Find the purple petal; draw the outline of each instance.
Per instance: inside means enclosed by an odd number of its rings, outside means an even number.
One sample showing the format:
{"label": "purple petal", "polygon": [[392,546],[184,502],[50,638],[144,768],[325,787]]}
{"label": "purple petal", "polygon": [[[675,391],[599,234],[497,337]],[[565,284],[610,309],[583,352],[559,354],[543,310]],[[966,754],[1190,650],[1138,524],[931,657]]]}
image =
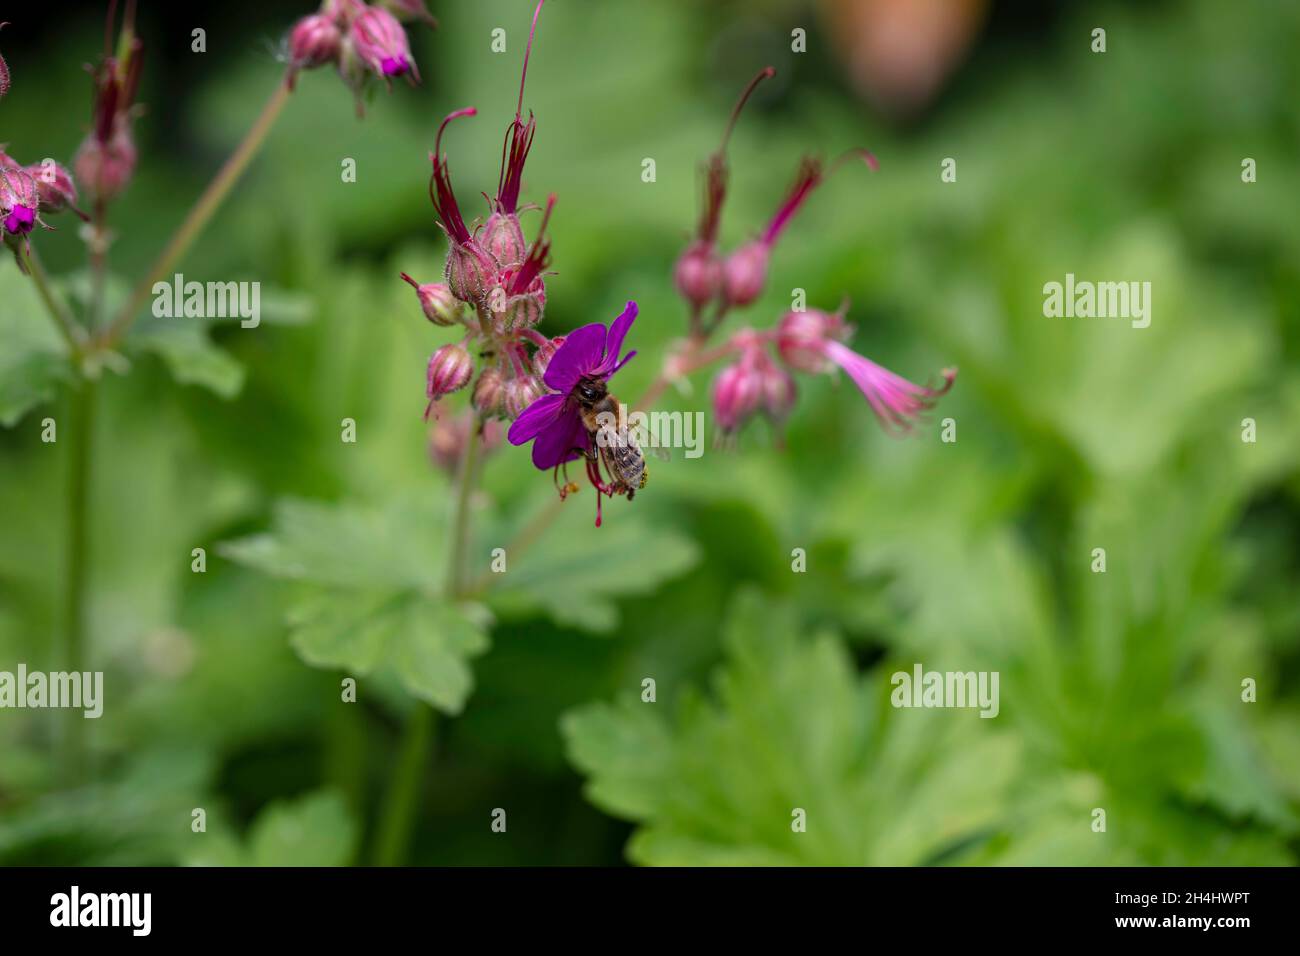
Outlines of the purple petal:
{"label": "purple petal", "polygon": [[611,324],[605,344],[605,363],[610,370],[609,375],[623,364],[617,361],[626,335],[638,314],[638,307],[635,301],[629,301],[621,315]]}
{"label": "purple petal", "polygon": [[606,327],[600,323],[593,323],[582,327],[569,334],[551,359],[543,378],[546,385],[556,391],[567,395],[581,377],[597,369],[601,362],[606,338]]}
{"label": "purple petal", "polygon": [[585,449],[587,442],[587,434],[580,417],[575,409],[561,415],[536,437],[533,447],[532,456],[534,466],[541,470],[549,470],[564,462],[574,460],[581,457],[581,452],[574,449]]}
{"label": "purple petal", "polygon": [[521,445],[530,441],[559,418],[562,405],[565,399],[564,395],[552,393],[541,396],[528,406],[511,425],[508,434],[509,441],[514,445]]}

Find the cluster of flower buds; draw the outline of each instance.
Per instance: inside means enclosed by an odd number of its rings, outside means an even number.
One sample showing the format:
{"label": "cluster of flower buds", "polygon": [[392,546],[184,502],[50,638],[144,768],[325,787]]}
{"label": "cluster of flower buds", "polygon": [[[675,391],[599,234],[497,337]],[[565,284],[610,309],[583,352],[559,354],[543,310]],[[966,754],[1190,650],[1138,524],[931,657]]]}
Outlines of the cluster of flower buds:
{"label": "cluster of flower buds", "polygon": [[320,10],[299,20],[290,31],[287,43],[288,73],[285,81],[292,90],[299,71],[333,64],[356,98],[358,113],[363,112],[362,95],[370,79],[375,76],[391,87],[391,78],[404,76],[412,86],[419,81],[419,73],[412,56],[403,23],[418,20],[437,27],[423,0],[389,0],[368,4],[361,0],[323,0]]}
{"label": "cluster of flower buds", "polygon": [[892,434],[907,434],[939,397],[951,389],[957,370],[944,368],[940,387],[916,385],[854,351],[844,344],[853,335],[853,327],[845,322],[843,312],[830,313],[816,309],[787,312],[774,329],[765,331],[742,330],[733,335],[724,350],[737,353],[737,359],[718,374],[713,387],[713,409],[723,433],[734,433],[760,411],[778,426],[792,409],[797,395],[791,371],[818,375],[842,369],[856,385],[885,430]]}
{"label": "cluster of flower buds", "polygon": [[85,215],[77,207],[77,190],[71,173],[63,166],[51,160],[25,166],[7,154],[5,145],[0,145],[0,234],[13,253],[21,271],[26,271],[22,251],[27,248],[28,237],[36,225],[50,229],[42,214],[55,214],[68,210],[85,219]]}
{"label": "cluster of flower buds", "polygon": [[426,384],[427,416],[441,397],[466,387],[474,376],[473,350],[486,360],[473,386],[471,404],[481,419],[500,418],[513,419],[546,391],[540,377],[563,338],[549,339],[535,329],[543,318],[546,301],[545,283],[551,247],[545,231],[556,201],[549,197],[533,241],[527,242],[520,219],[520,197],[524,167],[537,127],[533,117],[523,118],[523,89],[537,21],[544,0],[538,1],[524,58],[517,112],[507,128],[497,192],[485,221],[471,229],[461,211],[452,186],[447,158],[441,149],[442,138],[451,120],[477,115],[473,107],[455,111],[443,120],[436,135],[429,191],[439,226],[450,241],[442,282],[421,284],[403,272],[402,279],[414,287],[422,310],[430,322],[442,326],[462,325],[466,331],[460,342],[441,346],[430,359]]}
{"label": "cluster of flower buds", "polygon": [[717,250],[718,233],[729,174],[726,159],[727,145],[740,113],[758,84],[776,72],[768,67],[758,73],[743,92],[732,113],[719,148],[707,160],[704,171],[704,207],[695,236],[676,263],[674,277],[676,288],[691,310],[693,332],[700,332],[700,316],[712,304],[715,310],[709,328],[716,326],[730,309],[749,305],[759,297],[765,286],[771,252],[780,236],[811,194],[846,158],[861,158],[873,171],[878,167],[875,157],[864,150],[855,150],[837,160],[828,172],[819,159],[810,157],[803,160],[792,186],[767,226],[759,236],[726,255]]}

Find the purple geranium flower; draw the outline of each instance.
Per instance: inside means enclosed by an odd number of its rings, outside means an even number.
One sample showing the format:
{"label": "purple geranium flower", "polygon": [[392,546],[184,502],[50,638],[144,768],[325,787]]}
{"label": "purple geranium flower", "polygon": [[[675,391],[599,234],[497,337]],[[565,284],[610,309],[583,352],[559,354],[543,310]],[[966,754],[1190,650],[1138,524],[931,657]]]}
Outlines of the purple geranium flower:
{"label": "purple geranium flower", "polygon": [[552,390],[529,405],[510,427],[507,438],[518,446],[534,440],[532,459],[537,469],[548,470],[583,456],[590,448],[590,440],[582,421],[574,390],[584,379],[605,382],[635,354],[634,350],[619,358],[624,339],[638,313],[636,302],[628,302],[624,311],[607,329],[603,323],[593,323],[582,327],[567,336],[551,358],[543,377],[544,384]]}

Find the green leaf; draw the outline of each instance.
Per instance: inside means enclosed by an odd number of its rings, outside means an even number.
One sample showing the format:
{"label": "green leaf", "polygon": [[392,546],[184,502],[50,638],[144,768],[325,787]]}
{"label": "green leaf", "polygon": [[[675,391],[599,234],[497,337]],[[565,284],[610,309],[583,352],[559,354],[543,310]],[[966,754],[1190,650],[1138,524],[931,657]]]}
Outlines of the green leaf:
{"label": "green leaf", "polygon": [[[716,702],[685,694],[674,725],[661,715],[660,705],[627,698],[615,706],[598,704],[568,714],[561,723],[571,760],[588,776],[587,796],[602,809],[641,824],[628,848],[633,861],[661,865],[893,865],[925,863],[994,825],[1016,764],[1016,745],[969,712],[886,709],[880,705],[890,686],[883,671],[858,678],[841,642],[827,635],[805,639],[791,610],[747,594],[734,607],[725,637],[728,659],[716,678]],[[806,813],[806,833],[791,828],[796,809]]]}
{"label": "green leaf", "polygon": [[350,865],[355,854],[359,830],[341,795],[327,788],[290,800],[275,801],[266,806],[252,823],[244,840],[220,825],[210,827],[210,832],[193,836],[196,846],[185,854],[185,863],[192,866],[333,867]]}
{"label": "green leaf", "polygon": [[427,504],[406,506],[396,502],[382,511],[286,499],[277,506],[272,532],[222,544],[221,554],[274,576],[302,582],[302,592],[287,611],[291,645],[305,662],[316,667],[340,669],[356,676],[393,675],[408,694],[450,714],[460,713],[473,688],[473,678],[468,661],[488,650],[487,619],[472,605],[456,606],[441,597],[442,564],[440,543],[446,539],[441,510]]}
{"label": "green leaf", "polygon": [[130,344],[139,350],[158,354],[179,384],[202,386],[224,399],[233,399],[241,391],[244,380],[244,369],[232,356],[212,343],[202,320],[173,319],[166,320],[167,324],[153,323],[129,335]]}
{"label": "green leaf", "polygon": [[597,632],[610,632],[617,627],[619,619],[615,598],[651,593],[663,582],[686,572],[698,562],[701,553],[693,541],[675,530],[652,523],[630,507],[607,510],[602,528],[591,527],[592,514],[581,507],[583,496],[565,505],[556,527],[549,530],[534,548],[513,559],[507,553],[508,570],[497,579],[491,598],[494,607],[504,610],[517,608],[540,609],[558,623]]}

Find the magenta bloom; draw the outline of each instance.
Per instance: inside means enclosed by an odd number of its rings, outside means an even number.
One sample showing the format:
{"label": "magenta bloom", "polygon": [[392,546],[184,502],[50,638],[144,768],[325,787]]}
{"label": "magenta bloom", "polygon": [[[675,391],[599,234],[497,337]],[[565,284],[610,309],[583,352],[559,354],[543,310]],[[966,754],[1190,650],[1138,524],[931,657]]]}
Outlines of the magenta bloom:
{"label": "magenta bloom", "polygon": [[838,341],[830,340],[824,344],[824,354],[844,370],[863,394],[881,424],[887,432],[894,434],[907,434],[921,415],[933,407],[935,399],[943,395],[952,387],[957,374],[955,369],[945,369],[941,373],[945,383],[939,388],[917,385],[855,352]]}
{"label": "magenta bloom", "polygon": [[628,302],[624,312],[607,328],[601,323],[593,323],[582,327],[568,335],[549,361],[542,380],[551,391],[529,405],[510,427],[508,437],[512,444],[521,445],[533,440],[532,460],[539,470],[548,470],[581,457],[591,446],[582,421],[575,393],[580,387],[594,380],[604,383],[636,354],[634,350],[619,358],[624,338],[638,314],[636,302]]}

